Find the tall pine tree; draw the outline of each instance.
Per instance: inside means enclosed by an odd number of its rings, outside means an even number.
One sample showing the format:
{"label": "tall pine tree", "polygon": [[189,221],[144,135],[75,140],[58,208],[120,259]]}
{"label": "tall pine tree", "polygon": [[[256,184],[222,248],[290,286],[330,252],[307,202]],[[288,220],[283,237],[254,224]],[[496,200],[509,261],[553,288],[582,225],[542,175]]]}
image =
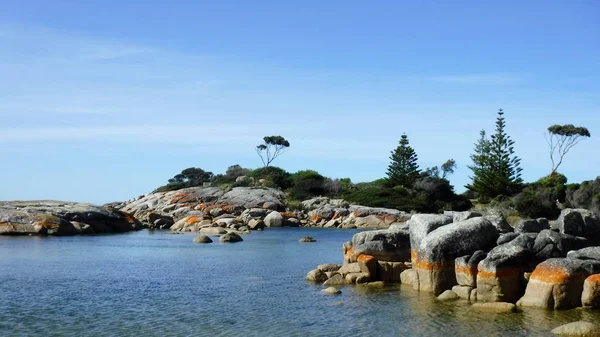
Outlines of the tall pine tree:
{"label": "tall pine tree", "polygon": [[391,154],[390,158],[391,162],[388,167],[387,173],[388,179],[388,183],[393,186],[399,185],[410,188],[419,175],[419,168],[417,162],[417,155],[413,148],[409,146],[409,141],[407,135],[403,134],[399,143],[399,145]]}
{"label": "tall pine tree", "polygon": [[484,130],[480,131],[480,139],[475,145],[474,154],[470,155],[474,165],[468,167],[473,171],[472,184],[465,186],[469,189],[476,192],[481,196],[487,198],[493,198],[500,195],[512,195],[519,191],[522,182],[521,175],[520,160],[514,153],[514,142],[508,135],[505,130],[506,125],[503,111],[501,108],[498,112],[495,133],[488,139]]}

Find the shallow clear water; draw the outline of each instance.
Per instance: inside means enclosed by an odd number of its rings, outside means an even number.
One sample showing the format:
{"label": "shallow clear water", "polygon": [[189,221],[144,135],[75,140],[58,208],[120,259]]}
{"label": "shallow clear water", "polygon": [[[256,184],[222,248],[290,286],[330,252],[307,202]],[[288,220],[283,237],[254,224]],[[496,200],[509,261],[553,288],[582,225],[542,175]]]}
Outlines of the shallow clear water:
{"label": "shallow clear water", "polygon": [[[521,313],[504,315],[474,312],[466,302],[440,303],[428,294],[419,293],[406,286],[389,287],[372,291],[363,287],[344,287],[340,296],[327,296],[319,291],[324,287],[308,284],[304,278],[308,271],[323,263],[342,263],[341,245],[356,232],[352,230],[293,228],[269,229],[244,236],[244,242],[232,244],[213,243],[202,245],[192,243],[193,234],[168,235],[163,231],[143,231],[118,235],[63,237],[0,237],[0,336],[239,336],[442,336],[550,336],[550,329],[565,323],[581,319],[600,322],[600,313],[580,310],[556,312],[532,309]],[[299,243],[298,238],[311,236],[317,239],[317,243]]]}

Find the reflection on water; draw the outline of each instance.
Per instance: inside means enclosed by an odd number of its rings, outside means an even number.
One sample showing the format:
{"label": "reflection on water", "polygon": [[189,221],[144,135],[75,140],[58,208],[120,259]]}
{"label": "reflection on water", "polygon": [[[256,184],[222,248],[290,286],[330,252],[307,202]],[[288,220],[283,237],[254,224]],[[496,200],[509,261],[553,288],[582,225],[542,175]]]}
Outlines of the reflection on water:
{"label": "reflection on water", "polygon": [[[394,286],[382,288],[344,287],[340,296],[328,296],[321,293],[322,287],[309,284],[303,279],[307,271],[322,263],[342,263],[341,247],[343,242],[349,240],[355,231],[318,229],[271,229],[246,235],[243,243],[198,245],[192,243],[193,235],[167,235],[161,231],[144,231],[119,235],[63,238],[0,237],[0,335],[89,336],[137,335],[152,336],[308,336],[350,335],[355,336],[550,336],[550,330],[562,324],[578,320],[600,321],[600,312],[586,310],[552,311],[531,309],[515,314],[498,314],[474,311],[466,301],[438,302],[430,294],[417,292],[409,286]],[[298,239],[305,236],[317,238],[317,243],[299,243]]]}

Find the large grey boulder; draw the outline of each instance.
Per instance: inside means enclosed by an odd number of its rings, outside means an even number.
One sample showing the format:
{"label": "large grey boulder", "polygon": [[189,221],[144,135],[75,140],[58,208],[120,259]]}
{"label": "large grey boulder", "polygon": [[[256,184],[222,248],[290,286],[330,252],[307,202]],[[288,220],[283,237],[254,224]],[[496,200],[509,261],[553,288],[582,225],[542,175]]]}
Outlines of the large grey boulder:
{"label": "large grey boulder", "polygon": [[402,262],[410,260],[410,235],[408,231],[404,230],[380,230],[366,231],[355,234],[352,239],[352,245],[354,254],[359,255],[361,254],[370,255],[381,261],[400,261]]}
{"label": "large grey boulder", "polygon": [[572,250],[577,250],[588,246],[588,240],[584,238],[566,234],[559,233],[548,229],[540,231],[536,238],[532,249],[538,261],[543,261],[550,258],[566,257],[568,252]]}
{"label": "large grey boulder", "polygon": [[274,211],[270,213],[265,217],[264,222],[267,227],[282,227],[283,223],[284,220],[282,215],[278,212]]}
{"label": "large grey boulder", "polygon": [[495,226],[488,220],[482,217],[478,217],[442,226],[431,232],[421,241],[418,252],[418,257],[415,270],[416,270],[418,289],[422,291],[428,291],[438,295],[444,291],[450,289],[457,284],[455,273],[455,260],[459,257],[472,254],[479,250],[488,250],[494,246],[499,235]]}
{"label": "large grey boulder", "polygon": [[577,250],[573,250],[568,252],[567,254],[567,258],[573,259],[588,260],[595,260],[600,262],[600,247],[596,246],[594,247],[589,247]]}
{"label": "large grey boulder", "polygon": [[438,228],[452,223],[453,219],[452,217],[446,215],[432,214],[417,214],[412,216],[409,221],[408,219],[411,251],[411,260],[414,266],[418,256],[418,250],[422,240],[430,233]]}
{"label": "large grey boulder", "polygon": [[588,210],[582,209],[564,209],[555,223],[553,227],[562,233],[580,237],[585,237],[590,241],[590,245],[596,246],[600,246],[600,217],[596,214]]}
{"label": "large grey boulder", "polygon": [[488,210],[484,217],[490,221],[496,228],[500,234],[508,233],[513,232],[513,228],[509,225],[504,216],[501,210],[495,208],[491,208],[493,209]]}
{"label": "large grey boulder", "polygon": [[547,219],[543,218],[537,219],[527,219],[521,220],[515,225],[514,232],[517,233],[538,233],[545,229],[549,229],[549,223]]}
{"label": "large grey boulder", "polygon": [[90,204],[69,202],[42,200],[44,201],[0,201],[0,235],[27,235],[31,234],[46,235],[69,235],[103,233],[118,233],[142,229],[142,224],[127,212],[117,210],[109,207],[95,206]]}
{"label": "large grey boulder", "polygon": [[586,278],[593,274],[600,272],[600,262],[589,260],[582,260],[563,258],[556,258],[547,260],[538,265],[533,272],[528,282],[524,296],[517,303],[517,305],[527,307],[535,307],[551,309],[571,309],[581,306],[581,300],[584,282]]}
{"label": "large grey boulder", "polygon": [[221,204],[227,204],[243,206],[245,208],[261,208],[266,203],[271,203],[277,205],[278,209],[283,209],[285,201],[284,193],[281,190],[270,188],[235,187],[223,195],[217,202]]}
{"label": "large grey boulder", "polygon": [[524,272],[531,271],[535,264],[535,259],[532,249],[537,234],[524,233],[511,241],[494,248],[488,253],[486,258],[481,261],[478,266],[477,281],[477,298],[479,301],[498,302],[509,302],[513,303],[521,297],[524,291],[524,287],[521,281]]}

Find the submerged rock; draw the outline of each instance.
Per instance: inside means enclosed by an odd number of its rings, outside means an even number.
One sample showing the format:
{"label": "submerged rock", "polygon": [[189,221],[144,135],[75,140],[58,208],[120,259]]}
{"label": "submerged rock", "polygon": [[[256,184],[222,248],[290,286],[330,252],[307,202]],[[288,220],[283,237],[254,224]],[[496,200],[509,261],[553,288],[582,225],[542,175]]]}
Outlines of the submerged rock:
{"label": "submerged rock", "polygon": [[551,331],[553,334],[561,336],[578,337],[595,337],[600,336],[600,326],[596,324],[590,322],[582,321],[578,321],[559,326]]}
{"label": "submerged rock", "polygon": [[323,271],[319,269],[314,269],[307,273],[306,280],[309,281],[317,283],[321,283],[326,282],[328,278],[324,271]]}
{"label": "submerged rock", "polygon": [[229,243],[240,242],[244,240],[237,234],[233,232],[229,232],[229,233],[222,235],[219,239],[220,242],[225,242]]}
{"label": "submerged rock", "polygon": [[488,303],[473,303],[472,307],[481,311],[484,311],[498,313],[503,313],[516,312],[516,305],[512,303],[502,302],[490,302]]}
{"label": "submerged rock", "polygon": [[336,295],[341,294],[341,291],[335,287],[329,287],[320,291],[329,295]]}
{"label": "submerged rock", "polygon": [[207,236],[205,235],[200,235],[196,237],[195,237],[193,241],[195,243],[211,243],[214,241]]}
{"label": "submerged rock", "polygon": [[316,242],[316,240],[314,238],[310,237],[304,237],[300,239],[299,238],[299,242]]}

